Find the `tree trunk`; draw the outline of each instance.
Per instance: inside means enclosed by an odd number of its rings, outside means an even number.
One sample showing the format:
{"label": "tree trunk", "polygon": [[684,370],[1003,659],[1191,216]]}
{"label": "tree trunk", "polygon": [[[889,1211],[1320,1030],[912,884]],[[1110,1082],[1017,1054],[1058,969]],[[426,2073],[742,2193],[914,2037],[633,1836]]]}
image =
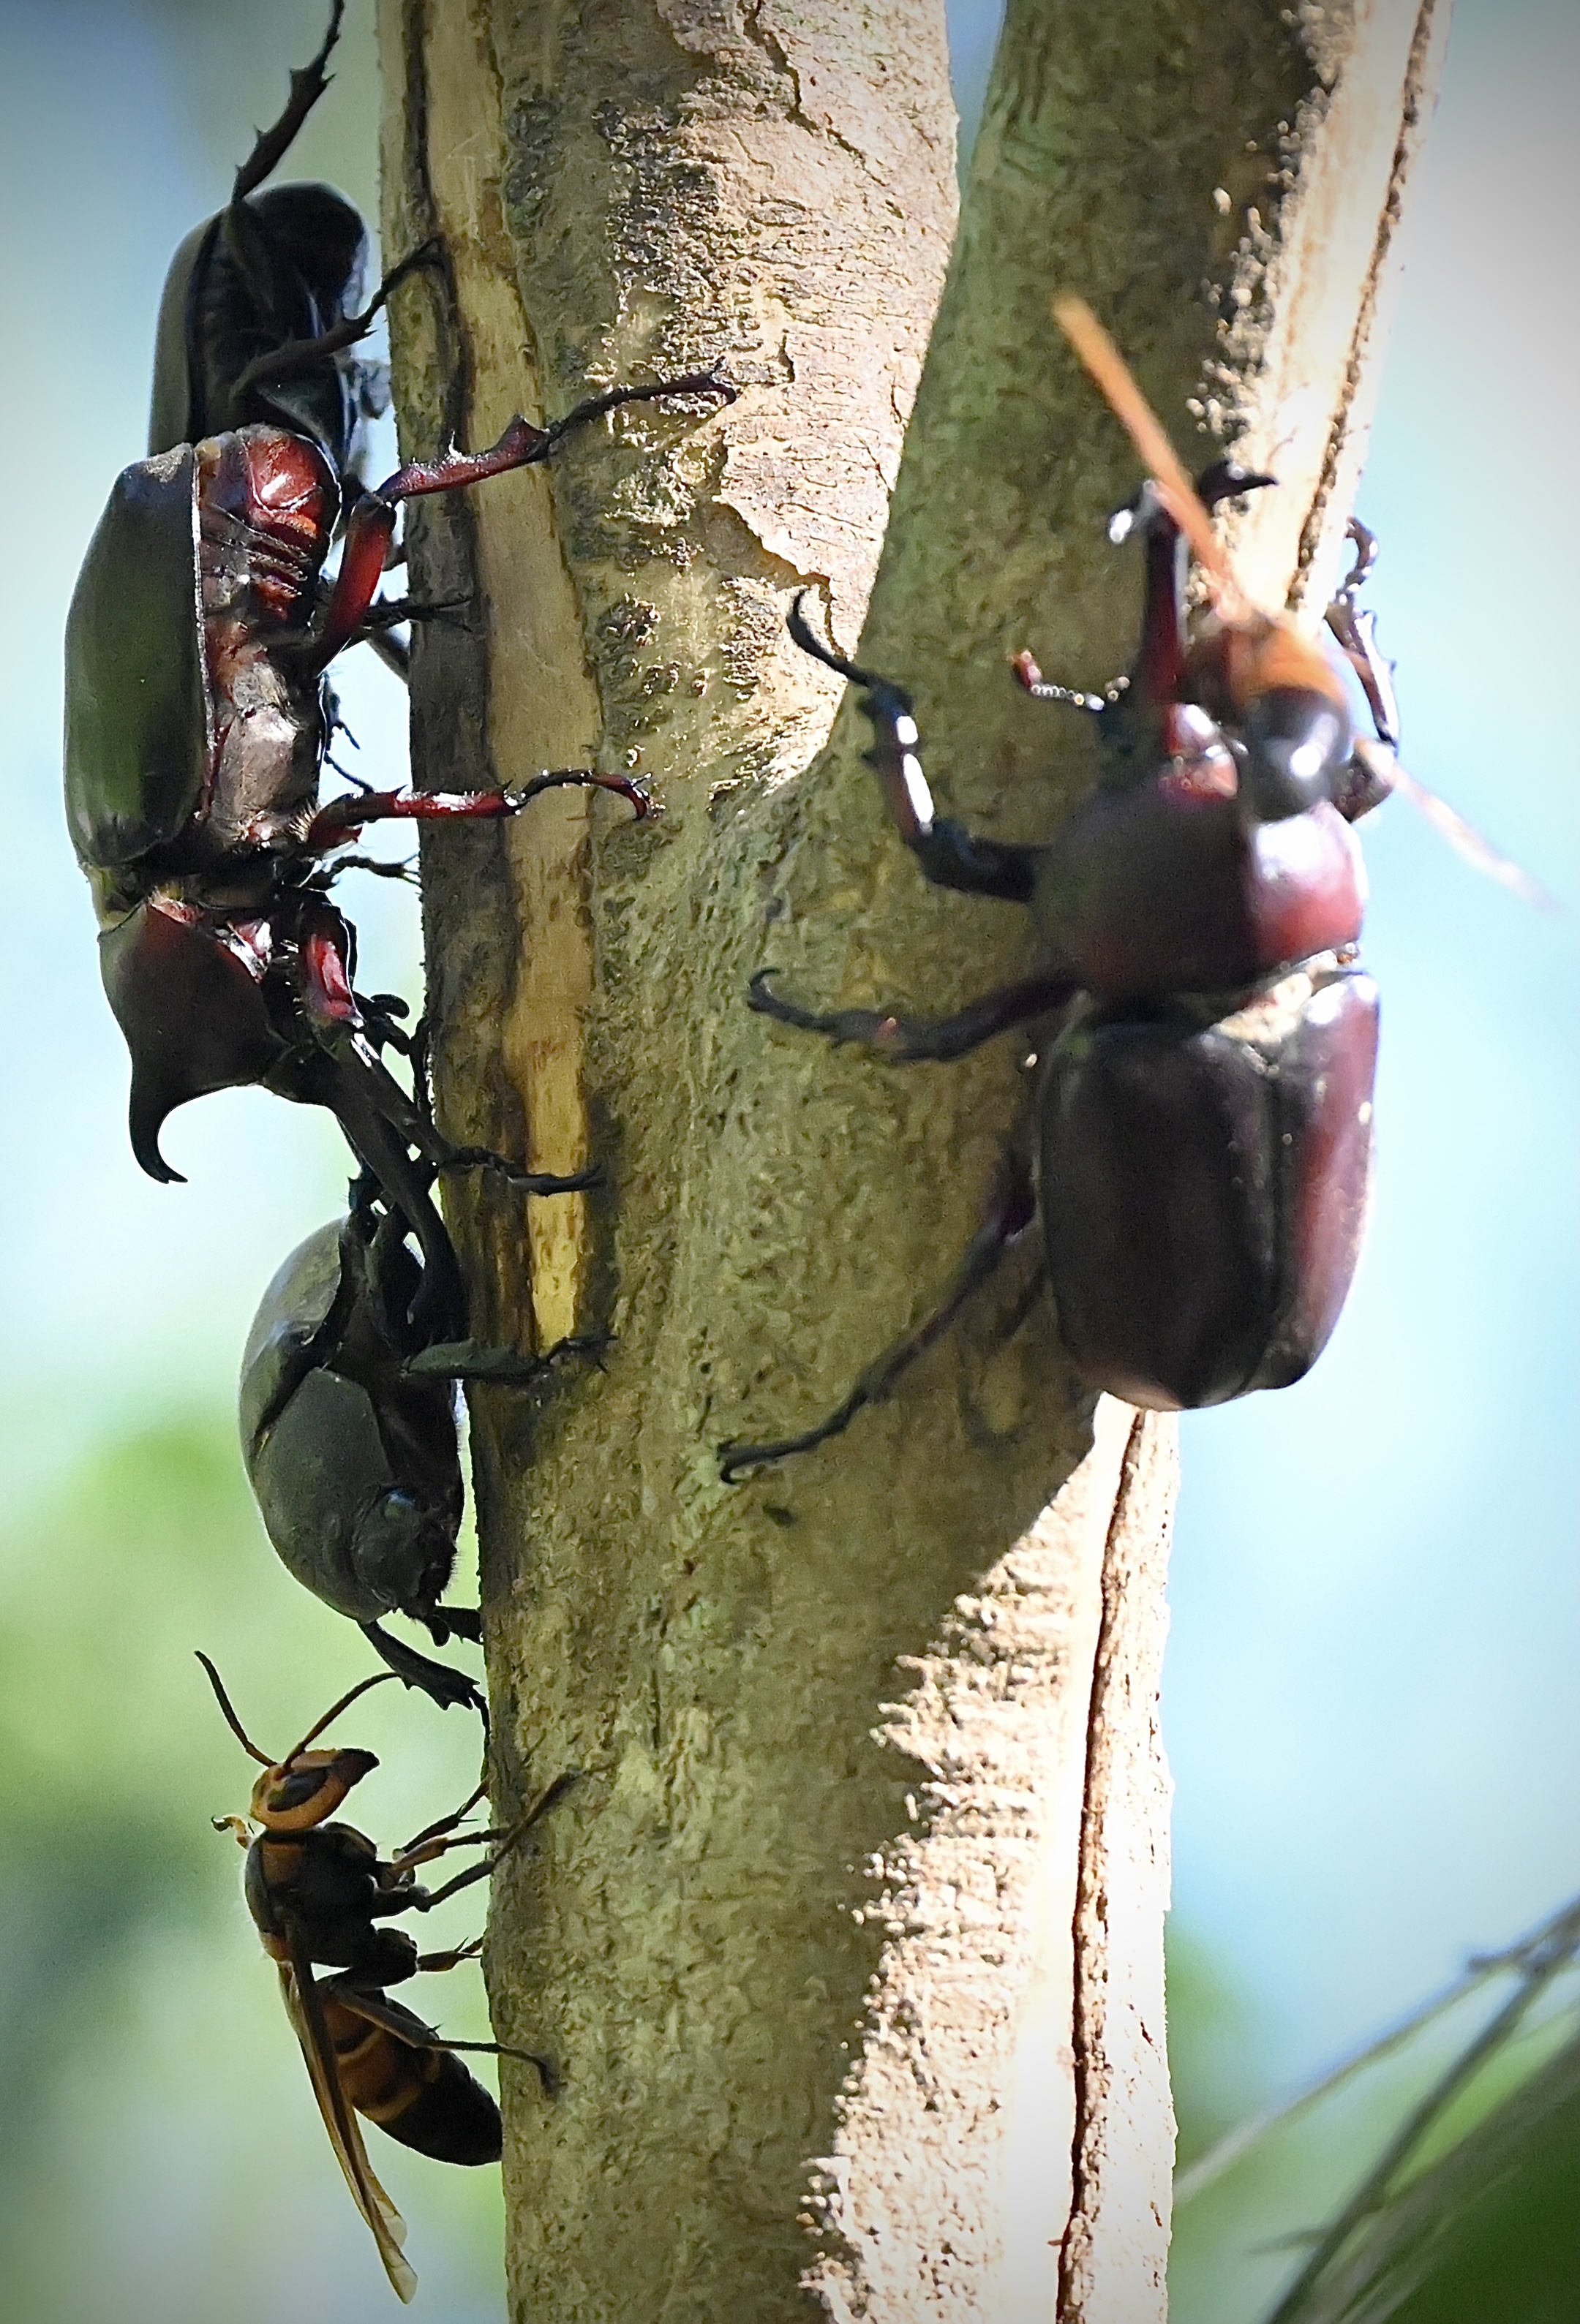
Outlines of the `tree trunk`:
{"label": "tree trunk", "polygon": [[424,842],[439,1103],[448,1128],[562,1171],[596,1158],[604,1187],[530,1205],[484,1184],[456,1197],[481,1333],[542,1346],[573,1332],[614,1334],[601,1370],[565,1363],[541,1397],[480,1390],[471,1403],[500,1814],[571,1766],[583,1780],[496,1888],[487,1967],[499,2037],[559,2061],[560,2097],[504,2066],[513,2316],[603,2323],[811,2317],[1141,2324],[1162,2315],[1171,2140],[1160,1990],[1168,1842],[1155,1711],[1173,1454],[1170,1426],[1082,1391],[1022,1252],[884,1402],[826,1446],[729,1489],[716,1480],[719,1440],[786,1434],[836,1403],[876,1351],[928,1309],[973,1232],[1026,1090],[1012,1042],[950,1066],[890,1070],[750,1014],[745,981],[764,963],[817,1002],[949,1008],[1028,967],[1025,916],[928,889],[883,818],[848,710],[818,758],[840,689],[784,640],[789,592],[809,586],[836,640],[914,691],[929,767],[951,809],[1010,837],[1044,834],[1093,776],[1081,723],[1019,696],[1003,661],[1020,645],[1077,684],[1100,682],[1126,659],[1139,589],[1103,521],[1135,484],[1134,461],[1047,319],[1059,284],[1095,299],[1178,436],[1197,419],[1279,466],[1242,544],[1256,586],[1321,606],[1363,450],[1382,275],[1447,8],[1292,12],[1261,0],[1129,7],[1012,0],[949,274],[954,152],[940,9],[928,0],[383,1],[387,249],[442,234],[451,271],[401,291],[393,318],[399,401],[411,448],[491,440],[513,409],[555,414],[592,387],[724,365],[744,392],[723,415],[647,407],[566,444],[552,470],[422,506],[411,528],[417,595],[477,594],[473,627],[430,626],[413,674],[417,779],[448,788],[586,761],[651,776],[663,820],[560,793],[507,827]]}

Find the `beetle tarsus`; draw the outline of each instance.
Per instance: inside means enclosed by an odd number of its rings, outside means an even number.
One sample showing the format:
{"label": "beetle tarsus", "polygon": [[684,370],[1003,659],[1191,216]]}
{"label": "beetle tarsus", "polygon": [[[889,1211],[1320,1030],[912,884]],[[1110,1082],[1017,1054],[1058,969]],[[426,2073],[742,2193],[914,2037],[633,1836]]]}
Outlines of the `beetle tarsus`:
{"label": "beetle tarsus", "polygon": [[474,1644],[480,1644],[483,1637],[481,1610],[477,1609],[453,1606],[447,1603],[437,1608],[423,1618],[436,1644],[443,1646],[454,1636]]}
{"label": "beetle tarsus", "polygon": [[437,601],[379,600],[369,607],[350,642],[368,642],[374,634],[401,624],[444,620],[464,627],[473,602],[466,596]]}
{"label": "beetle tarsus", "polygon": [[1031,902],[1045,850],[1039,846],[1000,841],[973,833],[952,817],[937,817],[929,831],[908,843],[929,882],[959,892],[1024,905]]}
{"label": "beetle tarsus", "polygon": [[408,1687],[424,1692],[439,1708],[460,1707],[485,1713],[485,1703],[474,1681],[464,1673],[438,1662],[393,1637],[375,1621],[358,1626],[389,1669]]}
{"label": "beetle tarsus", "polygon": [[735,401],[739,391],[719,374],[707,371],[640,387],[615,387],[583,400],[559,419],[541,428],[515,414],[494,444],[477,453],[465,454],[452,447],[434,462],[411,461],[395,472],[365,497],[392,504],[404,499],[459,488],[541,462],[570,434],[624,406],[690,394],[716,396],[727,404]]}
{"label": "beetle tarsus", "polygon": [[606,414],[631,404],[688,395],[716,397],[726,406],[737,401],[740,391],[722,374],[709,369],[639,388],[614,388],[585,399],[542,431],[542,442],[531,456],[534,461],[547,457],[566,436]]}
{"label": "beetle tarsus", "polygon": [[1048,681],[1030,650],[1022,650],[1011,658],[1010,666],[1017,682],[1029,696],[1039,701],[1071,706],[1094,715],[1102,715],[1114,697],[1113,689],[1103,695],[1095,695]]}
{"label": "beetle tarsus", "polygon": [[810,591],[803,589],[797,593],[786,620],[787,631],[799,649],[848,681],[871,691],[886,690],[899,695],[900,689],[888,687],[887,682],[875,674],[841,656],[818,636],[808,622],[803,608]]}
{"label": "beetle tarsus", "polygon": [[563,770],[546,771],[518,786],[507,787],[503,795],[514,813],[545,792],[565,787],[597,788],[624,798],[632,807],[636,821],[653,819],[661,815],[663,807],[648,785],[641,779],[600,770]]}
{"label": "beetle tarsus", "polygon": [[524,1169],[492,1149],[483,1147],[450,1148],[437,1158],[438,1169],[485,1169],[530,1194],[540,1196],[576,1194],[601,1187],[605,1184],[604,1174],[597,1166],[590,1166],[578,1172],[564,1175],[533,1172]]}
{"label": "beetle tarsus", "polygon": [[802,611],[807,591],[798,594],[786,621],[790,635],[803,651],[865,690],[860,708],[874,728],[874,748],[864,756],[877,774],[892,821],[931,883],[962,892],[1024,904],[1030,901],[1043,850],[978,836],[953,818],[937,816],[919,754],[919,736],[910,696],[902,688],[833,652],[811,630]]}

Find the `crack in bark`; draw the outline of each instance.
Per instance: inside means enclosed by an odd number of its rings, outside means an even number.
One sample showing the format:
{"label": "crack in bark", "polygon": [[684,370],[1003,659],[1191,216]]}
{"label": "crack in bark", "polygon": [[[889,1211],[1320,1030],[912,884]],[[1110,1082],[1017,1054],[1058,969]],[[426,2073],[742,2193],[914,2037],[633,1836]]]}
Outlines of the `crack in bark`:
{"label": "crack in bark", "polygon": [[1105,1979],[1106,1961],[1100,1969],[1083,1941],[1083,1922],[1094,1903],[1091,1887],[1098,1833],[1107,1807],[1106,1780],[1109,1771],[1101,1745],[1107,1711],[1105,1671],[1112,1657],[1119,1614],[1117,1554],[1134,1485],[1144,1424],[1139,1412],[1132,1420],[1122,1463],[1121,1479],[1104,1544],[1101,1614],[1094,1655],[1086,1726],[1080,1846],[1081,1868],[1071,1928],[1075,1967],[1075,2121],[1071,2149],[1071,2207],[1059,2245],[1057,2324],[1081,2324],[1076,2269],[1085,2262],[1090,2235],[1089,2200],[1095,2187],[1088,2151],[1093,2126],[1099,2112],[1092,2050],[1097,2015],[1094,2004],[1095,1987]]}

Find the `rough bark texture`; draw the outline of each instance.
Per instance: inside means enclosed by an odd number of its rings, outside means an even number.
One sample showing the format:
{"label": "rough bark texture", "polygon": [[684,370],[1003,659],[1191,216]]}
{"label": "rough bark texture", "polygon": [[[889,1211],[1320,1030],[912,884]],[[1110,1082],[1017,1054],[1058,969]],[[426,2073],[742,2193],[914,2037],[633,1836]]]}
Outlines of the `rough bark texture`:
{"label": "rough bark texture", "polygon": [[476,1188],[457,1208],[485,1333],[615,1333],[604,1374],[561,1375],[545,1398],[477,1395],[474,1441],[502,1807],[569,1766],[584,1777],[531,1858],[498,1879],[488,1967],[499,2035],[560,2061],[559,2099],[505,2068],[513,2315],[538,2319],[853,2318],[1139,2324],[1160,2315],[1170,2143],[1160,1980],[1167,1833],[1153,1717],[1172,1434],[1081,1393],[1042,1300],[1005,1336],[1035,1255],[1022,1253],[885,1406],[826,1448],[731,1491],[716,1481],[719,1438],[774,1434],[818,1416],[948,1278],[1025,1094],[1012,1042],[954,1066],[891,1072],[750,1016],[744,982],[765,961],[818,1000],[948,1007],[1029,966],[1023,915],[928,890],[882,819],[849,712],[808,773],[838,692],[783,641],[787,593],[809,583],[854,644],[897,466],[901,475],[862,652],[913,687],[937,788],[969,819],[1014,836],[1045,832],[1093,772],[1080,724],[1014,692],[1003,657],[1028,643],[1052,673],[1092,683],[1127,658],[1137,577],[1103,533],[1134,466],[1046,320],[1057,282],[1092,294],[1178,433],[1190,399],[1291,478],[1253,540],[1258,586],[1321,596],[1361,453],[1380,273],[1446,8],[1295,14],[1270,5],[1012,5],[904,464],[897,456],[950,238],[953,152],[939,14],[925,1],[383,0],[388,248],[443,234],[451,277],[401,292],[393,322],[399,402],[413,449],[566,407],[590,386],[723,362],[745,392],[729,413],[642,411],[567,446],[554,470],[425,507],[411,530],[420,595],[478,588],[476,627],[423,638],[412,696],[419,779],[448,786],[587,759],[651,774],[667,809],[656,827],[567,796],[502,832],[445,835],[424,851],[440,1105],[448,1126],[559,1169],[596,1156],[606,1190],[531,1206]]}

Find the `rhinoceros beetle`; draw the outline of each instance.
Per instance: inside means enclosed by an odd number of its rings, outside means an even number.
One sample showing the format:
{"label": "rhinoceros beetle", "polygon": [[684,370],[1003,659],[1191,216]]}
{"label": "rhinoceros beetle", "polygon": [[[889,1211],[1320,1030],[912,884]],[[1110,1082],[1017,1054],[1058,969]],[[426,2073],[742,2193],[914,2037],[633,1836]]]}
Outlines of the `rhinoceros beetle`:
{"label": "rhinoceros beetle", "polygon": [[264,1293],[245,1342],[239,1389],[240,1432],[247,1472],[272,1545],[291,1574],[337,1611],[356,1621],[394,1673],[439,1701],[482,1707],[470,1679],[400,1642],[380,1626],[393,1612],[426,1626],[436,1645],[482,1637],[477,1611],[439,1603],[452,1576],[464,1499],[454,1381],[467,1378],[523,1386],[561,1354],[598,1351],[601,1341],[568,1342],[534,1360],[478,1347],[459,1336],[460,1315],[440,1313],[436,1328],[457,1335],[443,1342],[424,1340],[411,1320],[419,1305],[420,1264],[407,1245],[408,1224],[365,1176],[354,1183],[348,1214],[317,1230],[284,1262]]}
{"label": "rhinoceros beetle", "polygon": [[[324,86],[322,66],[339,23],[337,5],[320,56],[293,79],[291,103],[238,175],[232,202],[179,256],[168,293],[152,429],[157,441],[181,421],[213,429],[125,470],[88,549],[67,628],[66,800],[74,845],[96,897],[104,985],[132,1055],[130,1130],[136,1160],[157,1179],[176,1176],[159,1149],[159,1129],[172,1108],[208,1091],[251,1083],[335,1111],[355,1149],[413,1225],[429,1263],[423,1296],[452,1296],[453,1255],[427,1188],[433,1169],[486,1166],[534,1194],[571,1191],[590,1178],[522,1172],[489,1151],[446,1142],[377,1054],[400,1041],[387,1012],[368,1014],[354,991],[354,931],[330,901],[322,858],[374,820],[458,821],[513,815],[545,789],[567,784],[610,788],[647,814],[647,793],[624,777],[576,769],[546,772],[521,785],[472,793],[372,792],[319,802],[329,725],[324,671],[344,647],[381,629],[389,611],[374,606],[401,503],[543,462],[572,431],[625,404],[684,394],[733,399],[735,390],[710,374],[593,395],[546,429],[516,418],[487,451],[407,464],[369,493],[347,472],[356,399],[342,360],[413,254],[364,313],[346,315],[357,272],[346,205],[320,189],[281,189],[273,211],[254,197]],[[342,558],[331,585],[322,572],[343,513]],[[327,226],[324,250],[308,249],[318,223]]]}
{"label": "rhinoceros beetle", "polygon": [[292,75],[289,101],[279,120],[258,138],[235,179],[229,204],[184,238],[167,273],[159,311],[148,448],[152,456],[249,423],[276,423],[317,442],[342,479],[352,470],[360,423],[386,408],[383,370],[349,355],[413,261],[408,261],[383,282],[372,305],[359,313],[366,273],[369,240],[360,213],[346,197],[324,183],[296,183],[257,191],[283,158],[329,81],[325,68],[340,33],[344,0],[335,0],[324,40],[310,63]]}
{"label": "rhinoceros beetle", "polygon": [[[1206,1406],[1299,1379],[1326,1343],[1351,1280],[1365,1211],[1377,1025],[1377,993],[1354,957],[1364,903],[1363,867],[1348,825],[1378,794],[1354,753],[1341,686],[1321,655],[1263,637],[1261,658],[1186,629],[1187,541],[1158,494],[1144,491],[1115,530],[1140,529],[1147,562],[1141,644],[1131,672],[1100,696],[1045,685],[1028,654],[1015,669],[1028,691],[1092,714],[1103,752],[1099,787],[1045,845],[1016,845],[981,837],[933,812],[909,698],[898,687],[834,655],[811,633],[797,600],[790,628],[798,645],[864,689],[876,769],[892,819],[933,883],[1030,907],[1047,960],[1043,970],[940,1020],[877,1010],[810,1011],[778,996],[761,972],[750,991],[753,1010],[899,1062],[955,1058],[1008,1029],[1039,1025],[1030,1158],[1008,1157],[984,1221],[942,1306],[873,1365],[835,1414],[796,1437],[721,1448],[724,1477],[824,1441],[890,1389],[1036,1217],[1065,1343],[1089,1381],[1146,1407]],[[1270,483],[1223,463],[1200,480],[1207,503]]]}

